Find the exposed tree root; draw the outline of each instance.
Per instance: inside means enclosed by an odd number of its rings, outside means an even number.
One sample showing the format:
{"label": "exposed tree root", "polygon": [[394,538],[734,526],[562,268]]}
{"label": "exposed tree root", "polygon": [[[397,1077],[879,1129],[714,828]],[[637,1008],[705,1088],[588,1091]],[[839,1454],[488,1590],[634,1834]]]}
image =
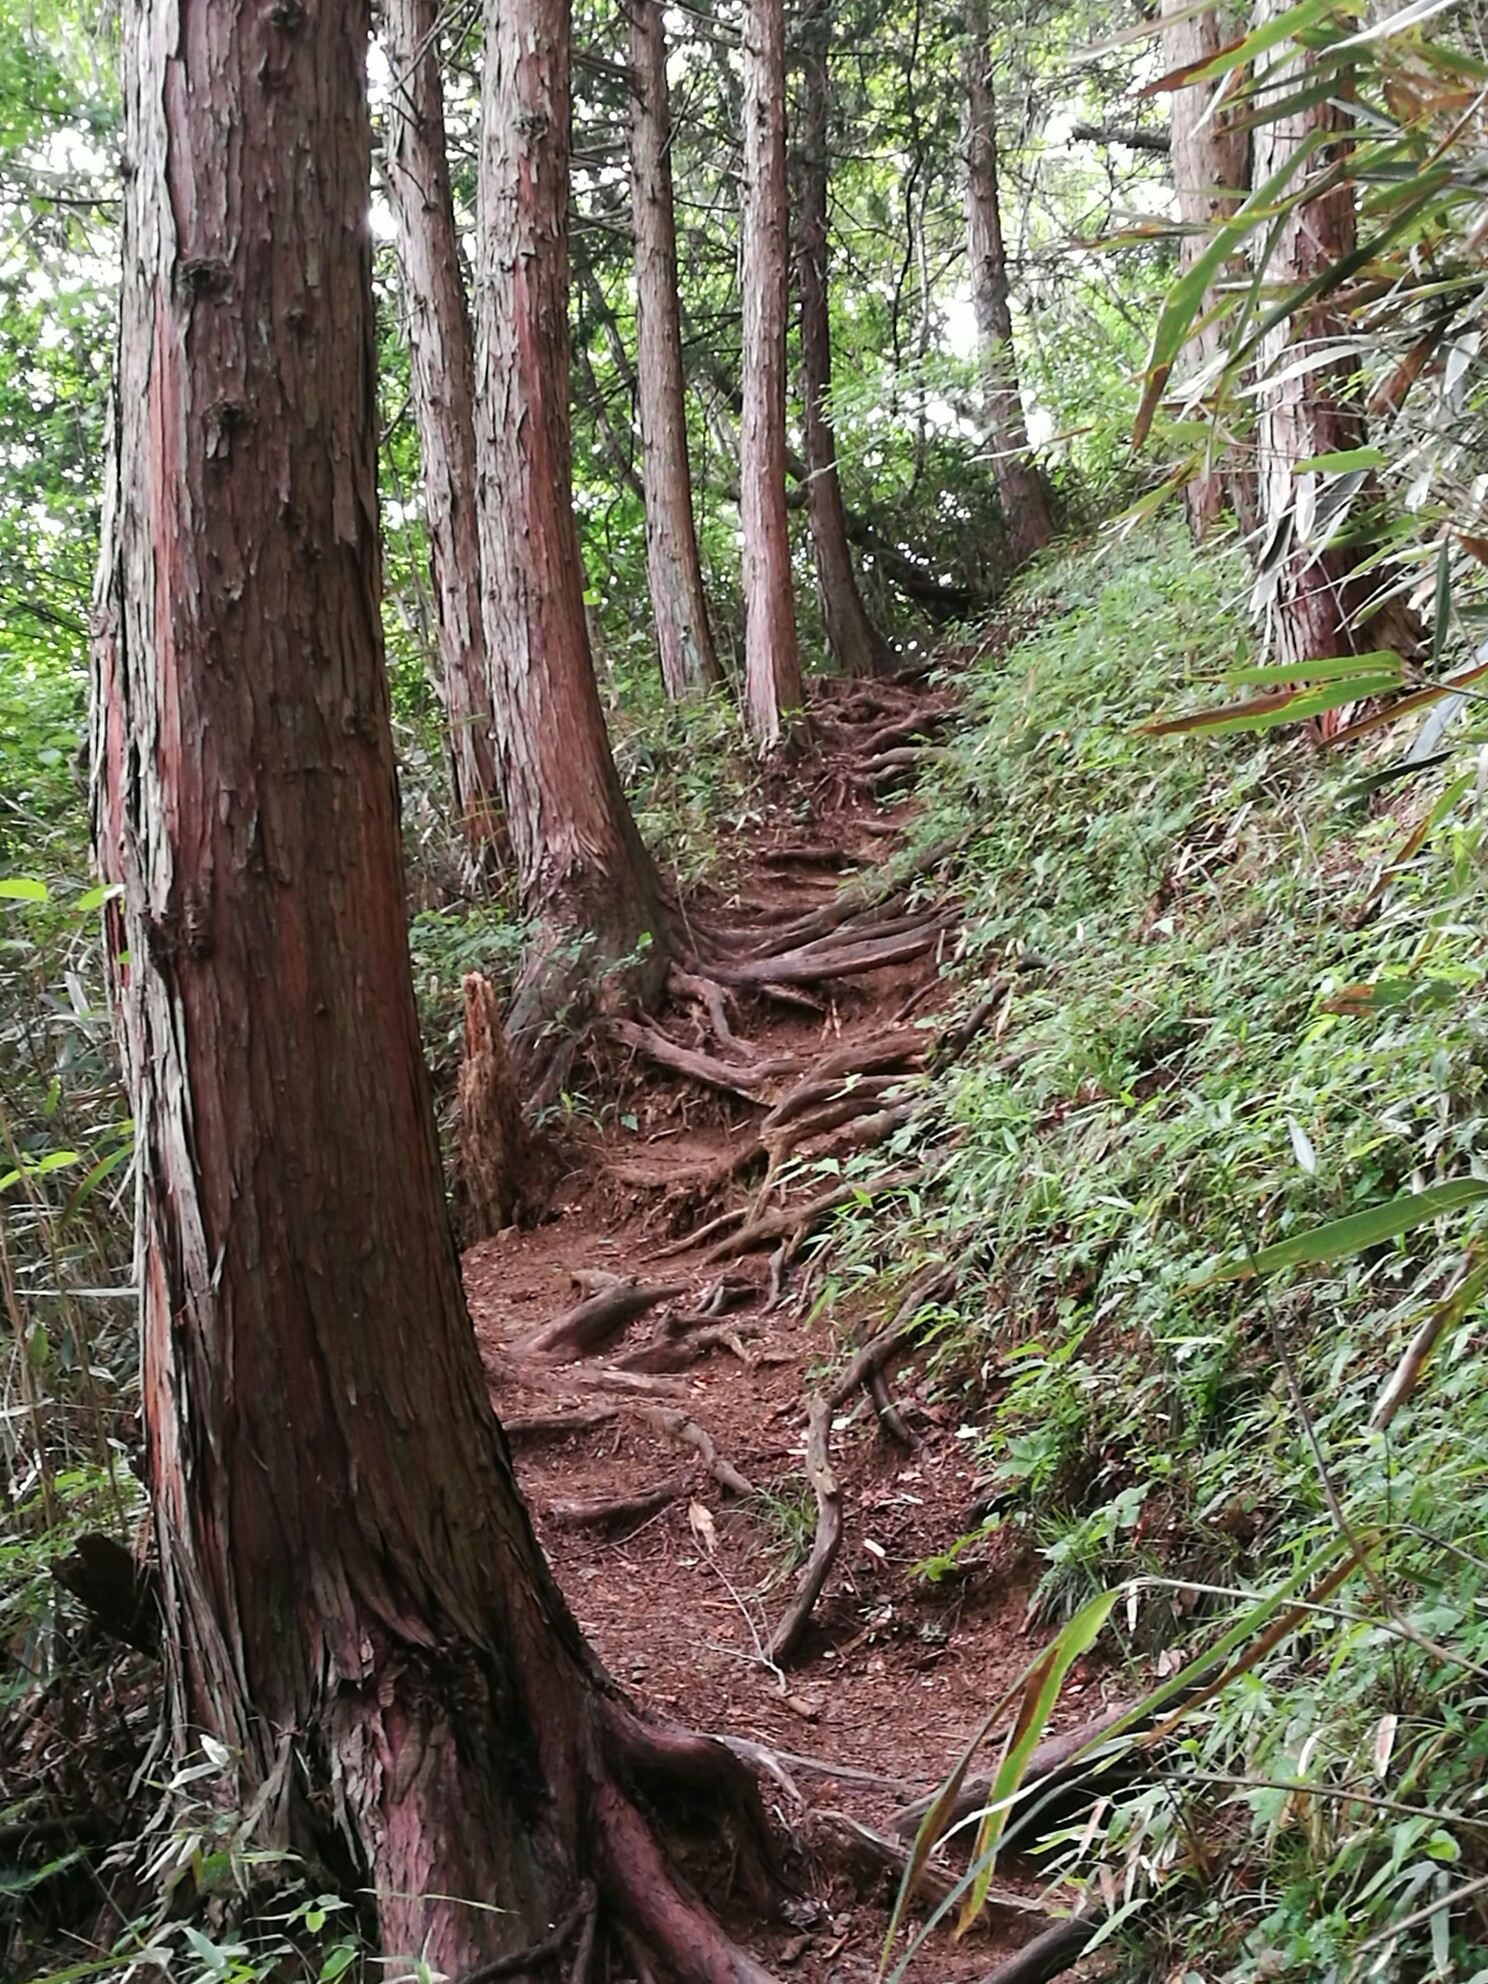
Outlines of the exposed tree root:
{"label": "exposed tree root", "polygon": [[913,1325],[925,1304],[942,1296],[954,1286],[959,1269],[949,1264],[936,1264],[916,1277],[889,1324],[858,1349],[826,1394],[830,1409],[838,1410],[860,1385],[866,1386],[875,1374],[881,1372]]}
{"label": "exposed tree root", "polygon": [[751,1369],[757,1361],[746,1347],[745,1338],[758,1334],[756,1326],[742,1322],[737,1324],[716,1324],[694,1330],[682,1337],[657,1339],[630,1352],[618,1362],[622,1371],[654,1373],[676,1373],[688,1368],[717,1348],[727,1349]]}
{"label": "exposed tree root", "polygon": [[647,1425],[674,1444],[688,1446],[697,1452],[706,1470],[718,1484],[734,1495],[745,1497],[753,1492],[752,1484],[738,1469],[718,1454],[715,1442],[705,1428],[681,1411],[657,1404],[643,1410],[640,1416]]}
{"label": "exposed tree root", "polygon": [[1072,1967],[1095,1936],[1100,1923],[1094,1919],[1072,1918],[1052,1925],[979,1980],[977,1984],[1046,1984]]}
{"label": "exposed tree root", "polygon": [[523,1949],[473,1967],[462,1974],[460,1984],[494,1984],[495,1980],[529,1973],[540,1969],[560,1957],[571,1941],[595,1919],[598,1908],[597,1892],[592,1882],[583,1882],[574,1906],[548,1937]]}
{"label": "exposed tree root", "polygon": [[641,1285],[628,1278],[599,1292],[515,1345],[517,1355],[564,1361],[591,1355],[615,1336],[635,1317],[686,1292],[686,1282]]}
{"label": "exposed tree root", "polygon": [[899,1074],[865,1075],[855,1081],[851,1089],[844,1092],[842,1077],[810,1078],[797,1084],[769,1111],[760,1124],[760,1138],[765,1142],[782,1128],[821,1105],[855,1097],[871,1102],[894,1087],[902,1078]]}
{"label": "exposed tree root", "polygon": [[714,980],[693,974],[674,964],[669,976],[669,985],[677,994],[695,999],[703,1006],[721,1050],[746,1061],[758,1059],[756,1050],[733,1032],[726,1010],[727,995],[723,987]]}
{"label": "exposed tree root", "polygon": [[840,1486],[831,1467],[829,1448],[831,1411],[825,1399],[814,1393],[808,1403],[809,1426],[806,1453],[806,1469],[817,1501],[818,1517],[813,1548],[793,1603],[772,1636],[768,1649],[770,1658],[780,1664],[791,1657],[803,1637],[817,1599],[840,1549],[843,1528]]}
{"label": "exposed tree root", "polygon": [[[1094,1760],[1071,1761],[1083,1749],[1098,1742],[1101,1736],[1130,1711],[1132,1704],[1122,1702],[1076,1729],[1046,1739],[1036,1746],[1028,1762],[1023,1788],[1010,1810],[1004,1830],[1004,1841],[1010,1843],[1017,1831],[1026,1829],[1029,1817],[1052,1794],[1067,1784],[1072,1786],[1097,1768]],[[978,1811],[989,1798],[992,1781],[990,1775],[967,1779],[945,1821],[948,1827]],[[890,1830],[902,1837],[912,1837],[934,1802],[937,1793],[932,1792],[896,1810],[890,1817]]]}
{"label": "exposed tree root", "polygon": [[[806,1815],[799,1829],[804,1842],[814,1859],[847,1875],[860,1887],[866,1884],[871,1890],[881,1889],[886,1882],[901,1882],[908,1864],[908,1850],[897,1841],[876,1832],[841,1811],[813,1807]],[[955,1876],[943,1866],[927,1860],[916,1881],[913,1897],[933,1905],[946,1899],[955,1885]]]}
{"label": "exposed tree root", "polygon": [[818,1218],[854,1200],[863,1188],[850,1185],[836,1187],[799,1207],[788,1207],[752,1220],[737,1232],[715,1243],[702,1257],[705,1264],[712,1265],[767,1246],[783,1238],[794,1238],[805,1232]]}
{"label": "exposed tree root", "polygon": [[894,1441],[908,1452],[918,1451],[919,1441],[908,1425],[892,1398],[883,1372],[880,1368],[869,1375],[866,1388],[879,1422]]}
{"label": "exposed tree root", "polygon": [[548,1503],[546,1511],[548,1519],[565,1527],[614,1530],[645,1520],[687,1494],[687,1482],[672,1481],[622,1497],[593,1497],[559,1500]]}
{"label": "exposed tree root", "polygon": [[941,935],[959,919],[956,912],[941,911],[915,919],[913,929],[895,936],[809,946],[767,957],[746,959],[736,962],[720,961],[713,967],[714,975],[727,984],[769,986],[820,982],[875,971],[919,957],[935,946]]}
{"label": "exposed tree root", "polygon": [[828,843],[781,843],[761,851],[760,858],[762,865],[775,867],[803,865],[839,869],[848,865],[850,857],[842,848]]}
{"label": "exposed tree root", "polygon": [[611,1037],[654,1063],[710,1087],[739,1096],[748,1101],[756,1101],[767,1077],[759,1065],[739,1062],[725,1062],[714,1056],[682,1046],[656,1027],[624,1019],[617,1019],[610,1022]]}
{"label": "exposed tree root", "polygon": [[560,1414],[532,1415],[501,1420],[509,1442],[539,1442],[551,1439],[559,1439],[594,1430],[600,1426],[615,1422],[620,1416],[617,1407],[605,1406],[586,1411],[572,1411]]}

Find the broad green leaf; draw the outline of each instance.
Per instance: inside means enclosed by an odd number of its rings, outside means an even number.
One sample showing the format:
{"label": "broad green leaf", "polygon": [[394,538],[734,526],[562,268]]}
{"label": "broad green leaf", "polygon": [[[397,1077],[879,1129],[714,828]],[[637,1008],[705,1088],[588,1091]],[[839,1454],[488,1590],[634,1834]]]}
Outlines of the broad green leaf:
{"label": "broad green leaf", "polygon": [[1353,449],[1315,456],[1296,463],[1293,468],[1293,474],[1314,471],[1329,473],[1341,473],[1360,469],[1383,468],[1387,460],[1382,450],[1373,446],[1362,446]]}
{"label": "broad green leaf", "polygon": [[1488,1181],[1466,1178],[1402,1195],[1382,1205],[1328,1223],[1269,1246],[1239,1262],[1203,1278],[1207,1280],[1241,1280],[1295,1266],[1319,1264],[1349,1257],[1384,1241],[1405,1234],[1445,1213],[1488,1197]]}
{"label": "broad green leaf", "polygon": [[26,877],[0,878],[0,898],[16,901],[44,903],[50,898],[47,884],[39,879]]}

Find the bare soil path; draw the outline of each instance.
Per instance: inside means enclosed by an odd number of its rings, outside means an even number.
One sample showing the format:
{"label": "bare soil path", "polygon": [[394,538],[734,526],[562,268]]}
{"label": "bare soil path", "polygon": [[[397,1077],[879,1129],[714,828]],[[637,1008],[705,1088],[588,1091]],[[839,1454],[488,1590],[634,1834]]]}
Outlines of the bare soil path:
{"label": "bare soil path", "polygon": [[[520,1480],[565,1593],[608,1668],[639,1701],[668,1717],[771,1752],[770,1801],[805,1849],[802,1894],[779,1923],[734,1925],[777,1975],[841,1984],[873,1976],[897,1885],[832,1813],[883,1833],[892,1810],[941,1778],[982,1714],[1029,1658],[1025,1589],[990,1566],[935,1584],[916,1569],[964,1533],[976,1485],[954,1398],[940,1398],[904,1351],[891,1352],[870,1385],[840,1382],[853,1354],[892,1318],[871,1312],[841,1341],[820,1300],[819,1224],[792,1233],[787,1218],[832,1181],[776,1187],[772,1165],[796,1147],[811,1155],[874,1142],[913,1108],[947,1039],[940,966],[954,934],[948,919],[879,885],[907,817],[893,790],[948,713],[945,695],[836,683],[814,709],[822,751],[781,774],[775,805],[721,865],[732,886],[687,906],[700,929],[715,933],[716,977],[675,977],[669,1010],[615,1040],[616,1109],[602,1126],[572,1131],[546,1223],[501,1234],[466,1253],[465,1277],[495,1407],[511,1433]],[[1047,1922],[1016,1904],[1039,1889],[1015,1867],[998,1873],[1009,1900],[959,1946],[940,1934],[916,1962],[916,1978],[980,1979]],[[807,1554],[824,1544],[808,1461],[808,1398],[821,1397],[842,1540],[791,1651],[772,1651],[799,1595]],[[1100,1679],[1075,1677],[1062,1720],[1084,1721],[1101,1709]],[[909,1315],[931,1286],[923,1272],[903,1288]]]}

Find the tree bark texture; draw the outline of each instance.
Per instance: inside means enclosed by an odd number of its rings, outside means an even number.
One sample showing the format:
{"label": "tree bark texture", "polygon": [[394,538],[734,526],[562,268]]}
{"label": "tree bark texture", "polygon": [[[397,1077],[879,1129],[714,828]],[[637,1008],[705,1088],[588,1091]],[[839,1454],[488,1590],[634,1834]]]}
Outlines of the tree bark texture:
{"label": "tree bark texture", "polygon": [[[1373,645],[1353,622],[1365,593],[1353,575],[1358,550],[1340,545],[1317,549],[1327,534],[1316,505],[1329,484],[1316,472],[1294,473],[1300,461],[1363,446],[1367,432],[1355,360],[1341,346],[1338,360],[1301,369],[1302,361],[1322,356],[1347,330],[1334,300],[1324,297],[1265,336],[1258,354],[1258,465],[1265,540],[1255,594],[1267,617],[1275,661],[1285,663],[1331,657]],[[1282,223],[1263,276],[1269,298],[1308,282],[1353,249],[1355,239],[1354,191],[1346,181],[1292,210]],[[1286,189],[1292,195],[1323,175],[1349,147],[1349,120],[1333,97],[1257,125],[1254,135],[1255,184],[1266,184],[1315,132],[1338,133],[1337,143],[1325,144],[1306,161]],[[1283,94],[1302,88],[1312,63],[1299,49]],[[1257,25],[1281,11],[1281,0],[1261,0]],[[1325,734],[1341,720],[1331,712],[1321,726]]]}
{"label": "tree bark texture", "polygon": [[709,625],[695,526],[688,450],[671,154],[671,128],[662,0],[628,0],[631,81],[630,152],[636,293],[637,405],[642,447],[648,578],[663,682],[670,697],[677,698],[723,679]]}
{"label": "tree bark texture", "polygon": [[122,889],[109,911],[121,1036],[137,1125],[144,1404],[172,1719],[183,1751],[206,1731],[234,1752],[239,1810],[258,1804],[264,1834],[317,1855],[373,1894],[384,1952],[450,1974],[541,1937],[592,1883],[665,1958],[702,1949],[691,1974],[733,1984],[755,1973],[674,1887],[621,1782],[679,1736],[643,1729],[594,1667],[534,1538],[486,1392],[448,1221],[406,942],[400,831],[380,616],[365,7],[178,9],[174,0],[135,0],[123,19],[126,158],[121,326],[94,628],[94,831],[102,875]]}
{"label": "tree bark texture", "polygon": [[993,465],[1013,563],[1020,565],[1052,541],[1054,528],[1043,480],[1030,449],[1016,370],[1005,245],[1000,211],[994,93],[990,73],[986,0],[966,0],[963,78],[966,112],[966,213],[969,265],[982,380],[984,410],[993,450]]}
{"label": "tree bark texture", "polygon": [[[1179,268],[1185,272],[1204,251],[1215,221],[1234,212],[1249,183],[1250,135],[1235,127],[1223,111],[1209,115],[1216,84],[1197,84],[1173,91],[1170,129],[1172,168],[1182,234]],[[1232,448],[1228,455],[1211,453],[1186,486],[1185,499],[1191,535],[1197,543],[1218,520],[1228,502],[1243,525],[1254,521],[1255,475]],[[1162,36],[1163,62],[1168,71],[1200,64],[1218,52],[1224,38],[1216,9],[1188,15],[1182,0],[1168,0]],[[1221,325],[1204,322],[1213,301],[1211,294],[1199,308],[1199,329],[1188,345],[1190,367],[1200,369],[1220,350],[1225,338]],[[1216,435],[1216,447],[1224,449],[1224,437]]]}
{"label": "tree bark texture", "polygon": [[413,407],[418,435],[438,632],[438,653],[457,811],[471,856],[480,869],[489,865],[492,842],[502,834],[482,618],[474,429],[474,362],[467,301],[460,262],[446,146],[436,0],[385,0],[384,43],[394,80],[388,110],[387,181],[406,299]]}
{"label": "tree bark texture", "polygon": [[[664,917],[657,878],[633,823],[613,762],[598,692],[584,610],[584,574],[572,505],[567,238],[571,28],[568,0],[514,0],[488,9],[484,45],[478,277],[476,442],[486,635],[503,796],[524,904],[546,931],[512,1021],[512,1047],[521,1068],[532,1024],[650,936],[648,977],[665,972]],[[587,940],[590,955],[574,963],[574,939]]]}
{"label": "tree bark texture", "polygon": [[783,0],[745,0],[743,13],[744,167],[742,230],[742,410],[740,444],[742,579],[745,615],[746,704],[749,723],[756,740],[767,750],[780,743],[788,714],[801,708],[804,699],[794,609],[786,496],[785,370],[788,293],[788,221]]}
{"label": "tree bark texture", "polygon": [[831,356],[828,274],[828,17],[824,0],[813,0],[801,23],[802,99],[796,248],[800,303],[800,334],[804,440],[807,461],[810,530],[824,621],[832,653],[844,674],[863,676],[888,673],[893,667],[893,654],[870,620],[861,595],[848,544],[845,511],[838,472],[835,437],[829,411]]}

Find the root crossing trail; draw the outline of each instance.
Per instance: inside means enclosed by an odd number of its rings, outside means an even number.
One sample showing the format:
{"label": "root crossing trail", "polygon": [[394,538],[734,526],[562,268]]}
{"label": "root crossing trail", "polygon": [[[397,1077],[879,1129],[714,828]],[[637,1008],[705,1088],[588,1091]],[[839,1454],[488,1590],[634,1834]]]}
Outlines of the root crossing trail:
{"label": "root crossing trail", "polygon": [[[828,1174],[782,1183],[791,1159],[881,1148],[923,1102],[936,1070],[962,1049],[981,1012],[953,1029],[937,1012],[954,918],[886,881],[909,813],[895,794],[947,716],[946,701],[883,685],[832,684],[814,712],[821,746],[740,852],[735,891],[689,908],[704,963],[673,973],[665,1009],[612,1030],[619,1119],[572,1136],[547,1223],[498,1235],[466,1254],[465,1276],[495,1406],[511,1437],[521,1484],[565,1594],[610,1671],[645,1706],[727,1740],[762,1774],[767,1798],[796,1843],[799,1893],[770,1924],[751,1917],[718,1868],[693,1877],[770,1970],[821,1984],[873,1974],[899,1875],[885,1841],[894,1811],[941,1778],[984,1711],[1029,1658],[1024,1591],[991,1576],[934,1584],[915,1570],[966,1531],[977,1488],[954,1402],[939,1400],[910,1351],[909,1325],[955,1278],[949,1262],[906,1275],[889,1311],[822,1300],[832,1258],[818,1249],[845,1190]],[[978,1980],[1048,1924],[1034,1880],[999,1870],[1005,1904],[959,1946],[937,1934],[912,1974]],[[1095,1686],[1070,1694],[1069,1717],[1100,1709]],[[894,1182],[909,1168],[886,1151],[878,1177]]]}

